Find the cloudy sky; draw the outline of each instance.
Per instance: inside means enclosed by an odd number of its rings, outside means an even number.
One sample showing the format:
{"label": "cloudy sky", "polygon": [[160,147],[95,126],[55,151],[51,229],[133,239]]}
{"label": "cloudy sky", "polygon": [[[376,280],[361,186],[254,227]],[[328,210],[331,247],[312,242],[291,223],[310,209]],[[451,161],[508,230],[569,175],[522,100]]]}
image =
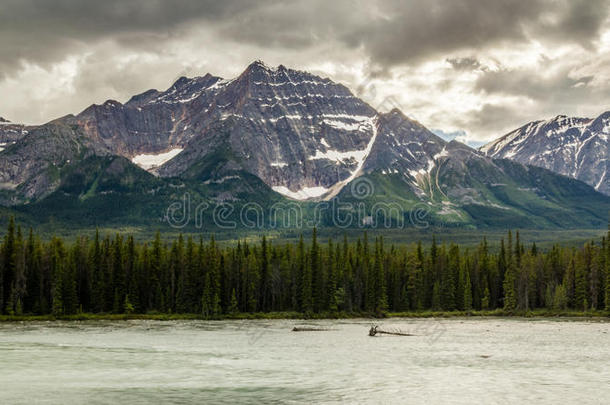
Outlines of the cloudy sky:
{"label": "cloudy sky", "polygon": [[111,98],[124,102],[132,95],[151,88],[166,89],[180,75],[194,76],[209,73],[228,78],[239,74],[252,60],[261,59],[269,65],[283,64],[296,69],[307,70],[343,83],[372,105],[382,110],[399,107],[405,114],[440,133],[459,135],[461,140],[474,144],[492,139],[531,120],[549,118],[559,114],[593,116],[610,109],[610,0],[296,0],[292,1],[270,0],[249,1],[219,0],[126,0],[85,1],[71,0],[0,0],[0,115],[15,122],[42,123]]}

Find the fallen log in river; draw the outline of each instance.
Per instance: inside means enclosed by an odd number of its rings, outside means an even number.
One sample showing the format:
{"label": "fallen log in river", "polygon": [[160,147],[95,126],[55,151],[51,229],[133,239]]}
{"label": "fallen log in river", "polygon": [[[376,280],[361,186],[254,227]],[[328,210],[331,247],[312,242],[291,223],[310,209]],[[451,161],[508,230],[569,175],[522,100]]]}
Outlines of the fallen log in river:
{"label": "fallen log in river", "polygon": [[371,327],[369,331],[369,336],[375,336],[379,334],[383,334],[401,336],[413,336],[415,335],[399,331],[395,331],[385,330],[379,329],[378,325],[371,326]]}
{"label": "fallen log in river", "polygon": [[291,330],[294,332],[311,332],[326,331],[330,331],[330,329],[321,328],[303,327],[295,327]]}

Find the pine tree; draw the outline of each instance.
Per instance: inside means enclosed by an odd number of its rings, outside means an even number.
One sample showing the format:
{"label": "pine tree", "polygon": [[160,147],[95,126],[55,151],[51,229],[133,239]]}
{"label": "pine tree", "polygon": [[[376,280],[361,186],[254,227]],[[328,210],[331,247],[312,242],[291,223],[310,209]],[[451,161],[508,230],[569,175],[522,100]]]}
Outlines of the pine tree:
{"label": "pine tree", "polygon": [[3,310],[6,314],[8,309],[12,311],[12,304],[10,298],[12,292],[12,288],[14,280],[17,253],[15,243],[15,224],[14,217],[10,216],[9,222],[3,245],[3,261],[2,266],[0,269],[0,314]]}
{"label": "pine tree", "polygon": [[447,265],[445,265],[442,273],[441,286],[441,304],[443,310],[451,311],[456,309],[456,282],[455,277],[459,274],[460,266],[460,257],[458,245],[451,244],[449,251],[449,255]]}
{"label": "pine tree", "polygon": [[377,315],[382,315],[388,308],[388,303],[386,283],[384,267],[382,257],[383,243],[381,238],[376,241],[373,275],[374,306],[374,309]]}
{"label": "pine tree", "polygon": [[484,293],[484,295],[482,301],[482,309],[484,310],[488,310],[490,307],[490,292],[488,288],[486,286]]}
{"label": "pine tree", "polygon": [[504,309],[507,311],[514,311],[517,307],[517,295],[515,286],[516,282],[516,265],[513,257],[512,250],[512,235],[509,230],[508,237],[508,254],[507,267],[504,280]]}
{"label": "pine tree", "polygon": [[500,251],[498,257],[497,263],[498,277],[498,283],[496,287],[499,292],[497,302],[494,303],[494,307],[498,307],[505,301],[504,292],[504,284],[507,264],[506,257],[506,252],[504,243],[504,239],[501,239],[500,247]]}
{"label": "pine tree", "polygon": [[132,314],[135,310],[135,309],[130,299],[129,294],[126,294],[125,299],[123,306],[124,308],[124,312],[127,314]]}
{"label": "pine tree", "polygon": [[338,309],[338,305],[336,293],[337,289],[337,263],[335,257],[335,253],[333,245],[332,239],[329,239],[328,246],[328,262],[327,266],[329,270],[328,273],[329,274],[327,286],[328,305],[328,309],[333,312],[336,312]]}
{"label": "pine tree", "polygon": [[522,246],[520,240],[520,236],[519,231],[516,231],[515,237],[514,258],[514,263],[516,268],[519,268],[521,265]]}
{"label": "pine tree", "polygon": [[406,264],[407,282],[407,286],[406,288],[408,303],[409,304],[408,309],[413,310],[421,309],[421,301],[418,295],[419,288],[420,273],[419,275],[420,267],[419,258],[418,260],[417,254],[409,253],[407,256]]}
{"label": "pine tree", "polygon": [[[468,311],[472,309],[472,289],[470,275],[470,273],[467,268],[463,275],[465,275],[464,282],[464,300],[463,298],[464,306],[464,310]],[[482,305],[486,310],[489,306],[489,290],[486,286],[484,296],[482,301]]]}
{"label": "pine tree", "polygon": [[202,314],[205,319],[210,318],[213,314],[213,293],[212,291],[210,274],[209,272],[205,274],[204,288],[201,300]]}
{"label": "pine tree", "polygon": [[610,224],[609,226],[608,233],[606,238],[605,249],[606,258],[605,263],[605,309],[610,312]]}
{"label": "pine tree", "polygon": [[440,285],[438,281],[434,283],[432,295],[432,304],[431,306],[433,310],[437,311],[441,309],[441,300]]}
{"label": "pine tree", "polygon": [[239,307],[238,303],[235,289],[233,289],[231,295],[231,299],[230,304],[228,309],[228,313],[233,314],[235,314],[239,312]]}
{"label": "pine tree", "polygon": [[260,270],[261,282],[260,286],[261,288],[260,294],[261,303],[261,307],[262,311],[269,311],[271,304],[270,292],[271,288],[270,287],[271,281],[270,272],[269,255],[267,241],[264,235],[262,239],[261,250],[261,256],[260,260],[261,272]]}
{"label": "pine tree", "polygon": [[575,279],[574,302],[574,307],[579,310],[587,310],[589,305],[588,304],[588,296],[587,292],[588,288],[588,272],[586,266],[585,261],[580,251],[576,256],[574,265],[575,267]]}
{"label": "pine tree", "polygon": [[314,308],[313,304],[312,289],[312,270],[310,265],[306,260],[306,256],[304,250],[304,246],[302,236],[299,243],[299,252],[301,272],[302,276],[301,287],[301,308],[302,312],[307,313],[312,312]]}
{"label": "pine tree", "polygon": [[558,310],[564,310],[566,309],[568,304],[568,300],[566,292],[566,289],[564,285],[558,285],[555,290],[552,305],[553,309]]}
{"label": "pine tree", "polygon": [[112,244],[112,250],[113,254],[112,263],[112,271],[110,277],[110,283],[114,298],[113,299],[113,305],[112,309],[114,313],[122,313],[125,293],[125,275],[123,255],[123,238],[117,234]]}
{"label": "pine tree", "polygon": [[[140,302],[140,292],[138,286],[140,280],[138,276],[139,270],[139,266],[137,262],[137,253],[133,236],[129,236],[127,244],[127,258],[126,269],[127,273],[126,276],[127,284],[124,308],[126,313],[132,313],[137,312],[143,308]],[[129,303],[129,309],[127,306]]]}
{"label": "pine tree", "polygon": [[317,240],[317,230],[314,226],[312,237],[312,244],[310,252],[310,257],[311,277],[312,281],[311,288],[312,292],[313,308],[314,312],[321,312],[324,308],[325,301],[324,296],[325,289],[324,286],[325,283],[323,270],[321,264],[320,247]]}
{"label": "pine tree", "polygon": [[63,264],[63,246],[61,242],[58,238],[53,238],[51,245],[51,254],[50,261],[51,273],[53,276],[52,311],[53,315],[59,316],[64,314],[64,309],[63,296],[64,288],[63,283],[65,279],[63,272],[64,271]]}

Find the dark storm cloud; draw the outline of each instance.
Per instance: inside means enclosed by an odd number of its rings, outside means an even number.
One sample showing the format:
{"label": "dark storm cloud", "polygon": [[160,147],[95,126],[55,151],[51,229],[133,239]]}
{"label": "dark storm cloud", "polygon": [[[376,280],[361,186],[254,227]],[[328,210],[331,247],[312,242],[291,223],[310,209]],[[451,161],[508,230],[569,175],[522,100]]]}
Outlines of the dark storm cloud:
{"label": "dark storm cloud", "polygon": [[[552,38],[559,41],[573,41],[579,43],[585,47],[592,47],[594,41],[603,27],[610,12],[610,5],[607,0],[571,0],[564,2],[559,2],[560,6],[555,17],[551,22],[541,19],[541,23],[529,28],[533,37],[539,36]],[[550,2],[549,7],[546,11],[553,11],[556,2]]]}
{"label": "dark storm cloud", "polygon": [[172,1],[150,0],[110,0],[96,1],[62,0],[3,0],[0,4],[0,75],[18,67],[23,60],[38,64],[62,60],[67,53],[85,51],[90,44],[106,40],[123,40],[127,43],[135,41],[142,45],[146,45],[148,40],[158,42],[171,37],[171,31],[184,24],[212,24],[232,18],[260,6],[261,2],[243,2],[235,0],[182,0]]}
{"label": "dark storm cloud", "polygon": [[[342,81],[355,91],[375,80],[379,89],[389,88],[390,94],[376,94],[382,98],[390,95],[402,97],[406,114],[422,113],[426,125],[436,128],[445,123],[450,131],[465,129],[467,133],[491,137],[494,131],[519,124],[530,118],[607,108],[610,85],[610,61],[607,38],[600,35],[608,31],[610,0],[175,0],[0,0],[0,91],[13,93],[10,98],[0,94],[0,113],[15,120],[39,123],[111,97],[122,100],[151,87],[166,88],[177,75],[213,73],[231,78],[255,58],[305,69]],[[527,114],[521,103],[529,102]],[[562,48],[568,56],[553,50]]]}
{"label": "dark storm cloud", "polygon": [[65,53],[72,52],[93,42],[108,40],[121,41],[131,48],[161,43],[172,36],[174,30],[184,25],[201,25],[212,29],[221,39],[267,47],[305,48],[332,40],[347,47],[363,47],[374,63],[383,66],[411,63],[448,51],[479,48],[499,43],[526,41],[531,39],[575,42],[591,47],[608,14],[608,2],[603,0],[499,0],[491,1],[469,0],[435,0],[387,1],[341,0],[334,1],[310,0],[279,1],[195,0],[164,1],[160,0],[116,0],[96,1],[62,0],[8,0],[0,3],[0,65],[5,73],[23,60],[39,63],[61,59]]}
{"label": "dark storm cloud", "polygon": [[223,28],[223,33],[231,38],[266,46],[307,46],[318,41],[334,40],[350,47],[364,47],[375,63],[388,66],[404,63],[414,63],[432,56],[461,49],[477,49],[494,45],[536,40],[546,42],[577,43],[585,47],[592,47],[609,13],[609,3],[604,0],[451,0],[401,1],[397,0],[375,1],[340,1],[324,2],[315,0],[269,3],[242,14]]}
{"label": "dark storm cloud", "polygon": [[[519,106],[511,106],[490,104],[486,104],[480,109],[473,112],[467,116],[459,118],[457,124],[462,127],[467,128],[471,128],[479,132],[485,132],[494,131],[500,128],[508,128],[512,129],[531,121],[541,118],[534,112],[529,112],[525,109]],[[496,136],[504,135],[504,133],[497,133]]]}
{"label": "dark storm cloud", "polygon": [[475,84],[475,90],[484,91],[489,94],[499,94],[517,96],[524,96],[536,100],[547,100],[559,97],[563,97],[571,99],[577,102],[582,101],[582,97],[586,97],[592,92],[587,86],[594,78],[594,76],[589,76],[569,77],[569,68],[566,67],[552,74],[543,77],[533,74],[528,70],[510,70],[488,71],[477,80]]}

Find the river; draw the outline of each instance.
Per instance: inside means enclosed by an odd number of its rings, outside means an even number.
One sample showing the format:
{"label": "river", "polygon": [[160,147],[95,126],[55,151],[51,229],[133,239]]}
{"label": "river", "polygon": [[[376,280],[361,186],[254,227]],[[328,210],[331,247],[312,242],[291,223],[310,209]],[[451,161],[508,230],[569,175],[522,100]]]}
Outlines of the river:
{"label": "river", "polygon": [[[610,402],[610,323],[595,320],[478,318],[472,319],[397,319],[374,321],[383,328],[409,333],[415,336],[367,336],[372,320],[312,321],[279,320],[265,321],[117,321],[0,323],[0,404],[153,403],[420,403],[477,403],[600,404]],[[330,329],[313,332],[291,332],[294,325]]]}

